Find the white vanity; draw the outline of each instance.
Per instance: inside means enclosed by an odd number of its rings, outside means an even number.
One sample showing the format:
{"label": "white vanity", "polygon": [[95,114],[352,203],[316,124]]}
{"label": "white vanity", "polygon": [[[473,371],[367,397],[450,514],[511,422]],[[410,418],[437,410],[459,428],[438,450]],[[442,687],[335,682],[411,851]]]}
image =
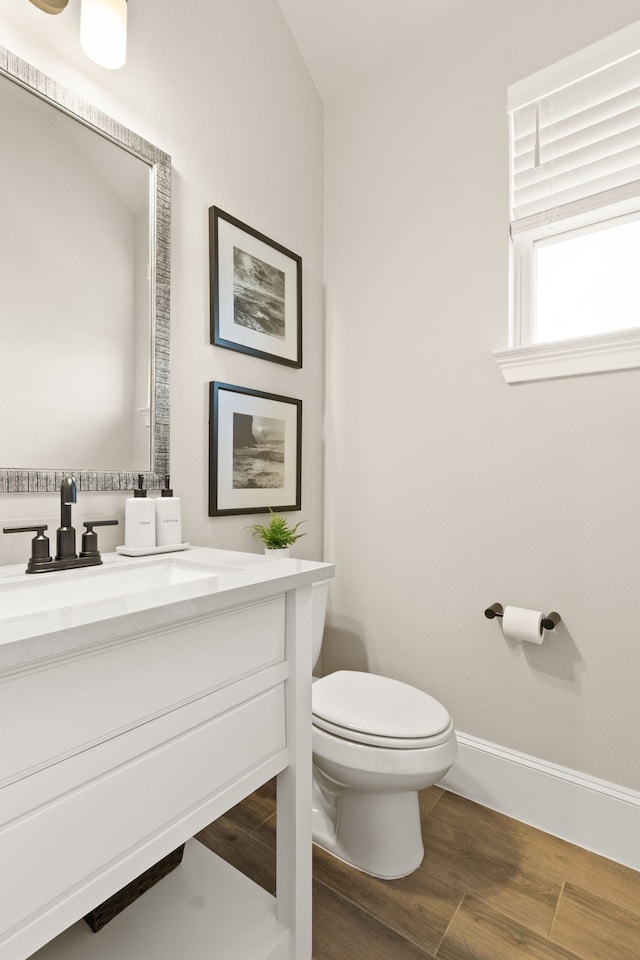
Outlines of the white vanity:
{"label": "white vanity", "polygon": [[[22,960],[35,954],[39,960],[210,960],[310,960],[311,954],[311,671],[312,583],[333,578],[332,565],[199,548],[142,559],[108,555],[101,567],[26,576],[21,566],[0,569],[0,960]],[[277,894],[274,899],[190,837],[277,774]],[[95,935],[81,917],[187,840],[183,863]]]}

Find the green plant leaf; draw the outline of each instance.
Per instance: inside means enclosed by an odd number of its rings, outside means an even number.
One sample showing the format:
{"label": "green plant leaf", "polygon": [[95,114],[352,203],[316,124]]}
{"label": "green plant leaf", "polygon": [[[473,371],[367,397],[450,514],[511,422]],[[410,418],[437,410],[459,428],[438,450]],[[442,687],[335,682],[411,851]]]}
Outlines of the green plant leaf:
{"label": "green plant leaf", "polygon": [[270,549],[280,549],[291,545],[307,533],[305,532],[297,532],[304,520],[299,521],[291,528],[286,518],[279,515],[269,508],[271,518],[268,526],[256,523],[246,528],[253,530],[253,536],[257,537]]}

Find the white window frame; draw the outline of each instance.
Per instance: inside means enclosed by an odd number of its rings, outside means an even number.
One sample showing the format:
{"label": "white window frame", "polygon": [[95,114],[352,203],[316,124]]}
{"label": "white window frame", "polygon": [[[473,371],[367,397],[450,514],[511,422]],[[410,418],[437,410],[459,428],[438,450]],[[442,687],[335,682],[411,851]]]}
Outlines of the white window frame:
{"label": "white window frame", "polygon": [[[640,327],[559,341],[536,343],[534,339],[534,243],[543,238],[559,237],[574,230],[640,213],[640,195],[637,184],[631,184],[628,190],[618,188],[608,204],[603,204],[603,195],[581,201],[575,214],[556,220],[551,216],[546,223],[534,217],[532,224],[512,233],[510,255],[510,278],[509,345],[507,349],[495,351],[493,355],[508,383],[514,383],[620,370],[640,367]],[[574,81],[640,49],[640,22],[510,87],[509,101],[532,102],[557,88]]]}

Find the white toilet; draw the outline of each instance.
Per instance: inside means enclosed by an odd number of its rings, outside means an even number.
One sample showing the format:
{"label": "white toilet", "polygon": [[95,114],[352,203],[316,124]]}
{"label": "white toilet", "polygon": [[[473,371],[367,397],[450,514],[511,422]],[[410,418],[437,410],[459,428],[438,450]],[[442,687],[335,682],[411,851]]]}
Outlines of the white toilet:
{"label": "white toilet", "polygon": [[[458,752],[453,723],[446,709],[428,694],[400,681],[357,671],[339,671],[314,681],[312,691],[313,731],[313,841],[342,860],[368,874],[385,879],[399,878],[415,871],[424,857],[417,791],[436,783],[452,767]],[[313,585],[313,664],[317,662],[320,651],[329,586],[328,582]]]}

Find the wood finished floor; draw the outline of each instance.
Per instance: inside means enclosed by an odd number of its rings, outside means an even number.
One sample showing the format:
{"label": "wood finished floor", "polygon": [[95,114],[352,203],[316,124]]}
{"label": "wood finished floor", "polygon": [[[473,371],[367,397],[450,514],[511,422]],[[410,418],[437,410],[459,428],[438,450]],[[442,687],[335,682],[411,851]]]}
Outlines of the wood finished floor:
{"label": "wood finished floor", "polygon": [[[381,881],[356,871],[314,846],[313,960],[592,960],[640,960],[640,874],[435,787],[420,794],[422,824],[426,854],[422,866],[409,877],[394,881]],[[275,893],[275,782],[271,782],[203,830],[197,838],[270,892]]]}

